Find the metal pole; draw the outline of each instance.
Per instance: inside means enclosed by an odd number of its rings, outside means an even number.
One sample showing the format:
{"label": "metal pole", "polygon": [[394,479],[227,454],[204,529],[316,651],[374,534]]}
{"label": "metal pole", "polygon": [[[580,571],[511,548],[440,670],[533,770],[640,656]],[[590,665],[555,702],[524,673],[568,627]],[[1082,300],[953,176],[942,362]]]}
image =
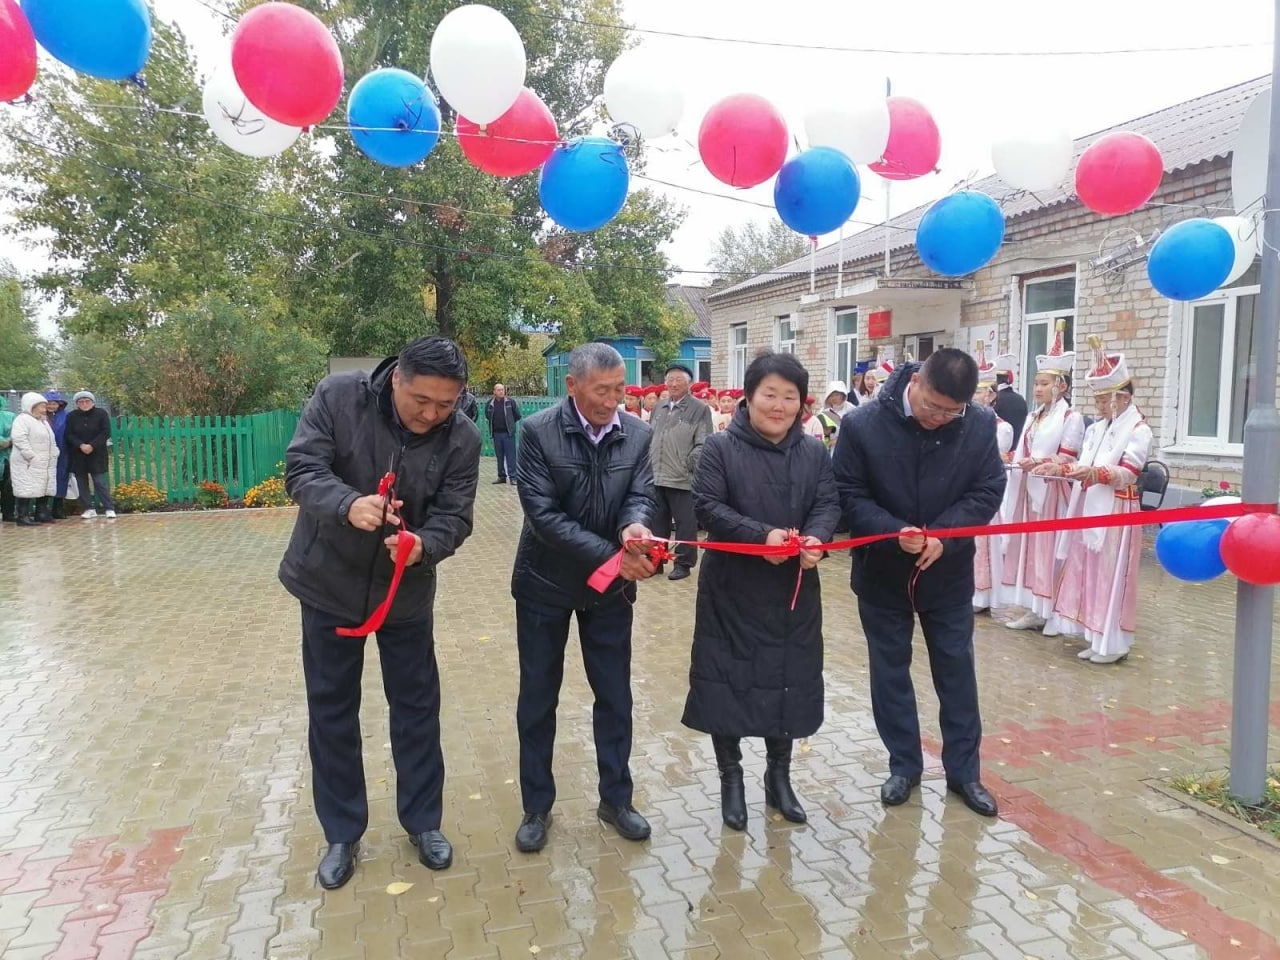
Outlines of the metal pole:
{"label": "metal pole", "polygon": [[[890,215],[890,204],[891,182],[887,178],[884,182],[885,198],[885,208],[884,225],[885,239],[884,262],[884,275],[887,279],[891,274],[891,229],[889,225]],[[886,77],[886,100],[891,94],[891,79]]]}
{"label": "metal pole", "polygon": [[[1255,338],[1252,362],[1255,366],[1254,403],[1245,425],[1242,495],[1245,502],[1275,504],[1280,496],[1280,414],[1276,409],[1278,337],[1278,315],[1280,311],[1280,220],[1272,210],[1280,199],[1280,92],[1276,90],[1280,74],[1280,0],[1276,0],[1268,172],[1263,218],[1264,246],[1262,257],[1259,311],[1255,319]],[[1267,773],[1271,660],[1273,634],[1274,588],[1253,586],[1240,581],[1237,590],[1230,765],[1230,793],[1245,803],[1258,803],[1263,798]]]}

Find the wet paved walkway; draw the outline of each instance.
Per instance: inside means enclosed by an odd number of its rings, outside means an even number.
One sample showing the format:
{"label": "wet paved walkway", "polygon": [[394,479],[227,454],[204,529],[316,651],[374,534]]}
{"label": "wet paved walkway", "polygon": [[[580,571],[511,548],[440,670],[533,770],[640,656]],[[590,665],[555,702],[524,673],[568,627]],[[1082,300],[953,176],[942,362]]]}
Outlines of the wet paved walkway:
{"label": "wet paved walkway", "polygon": [[[434,876],[420,866],[396,823],[386,721],[374,648],[366,671],[366,763],[372,817],[355,880],[342,890],[324,895],[312,877],[323,839],[311,811],[296,606],[273,576],[293,521],[292,512],[157,516],[0,531],[0,893],[0,955],[9,960],[276,958],[732,958],[1280,958],[1280,852],[1182,807],[1144,782],[1225,765],[1231,662],[1232,581],[1191,588],[1146,569],[1137,656],[1113,669],[1078,662],[1073,645],[1008,631],[982,619],[978,638],[986,781],[1002,803],[1002,818],[985,822],[945,795],[936,759],[916,800],[888,811],[877,800],[886,762],[869,714],[866,655],[847,584],[847,558],[824,564],[828,662],[827,725],[797,751],[794,780],[811,818],[800,828],[765,817],[760,743],[748,755],[749,832],[723,829],[710,743],[680,726],[693,607],[693,581],[642,586],[635,643],[637,805],[655,825],[649,844],[629,844],[596,822],[589,691],[572,654],[560,711],[557,815],[548,849],[533,857],[516,853],[511,839],[520,817],[514,713],[517,673],[508,575],[520,514],[514,490],[483,483],[475,537],[442,569],[437,634],[445,700],[446,830],[456,847],[454,868]],[[938,731],[926,668],[916,665],[926,731]],[[1280,754],[1280,706],[1272,710],[1272,755]]]}

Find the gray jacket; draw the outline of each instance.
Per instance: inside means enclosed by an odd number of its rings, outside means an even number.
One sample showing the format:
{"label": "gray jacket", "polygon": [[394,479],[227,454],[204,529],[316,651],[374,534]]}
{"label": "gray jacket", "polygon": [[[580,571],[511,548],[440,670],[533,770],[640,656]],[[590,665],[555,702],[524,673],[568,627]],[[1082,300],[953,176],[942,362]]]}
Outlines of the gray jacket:
{"label": "gray jacket", "polygon": [[286,454],[286,489],[300,509],[278,576],[287,590],[301,602],[357,624],[386,596],[394,566],[383,541],[395,528],[366,533],[349,525],[344,517],[353,500],[377,492],[381,477],[394,466],[404,528],[422,537],[424,561],[407,568],[387,622],[400,623],[430,616],[435,592],[435,565],[453,554],[472,532],[481,443],[479,427],[457,411],[429,433],[417,436],[401,429],[393,416],[390,381],[396,358],[388,358],[371,374],[360,372],[334,374],[322,380],[307,405]]}
{"label": "gray jacket", "polygon": [[691,490],[703,443],[713,432],[712,410],[701,401],[687,395],[673,408],[668,404],[661,404],[653,410],[650,421],[652,436],[650,454],[655,486]]}

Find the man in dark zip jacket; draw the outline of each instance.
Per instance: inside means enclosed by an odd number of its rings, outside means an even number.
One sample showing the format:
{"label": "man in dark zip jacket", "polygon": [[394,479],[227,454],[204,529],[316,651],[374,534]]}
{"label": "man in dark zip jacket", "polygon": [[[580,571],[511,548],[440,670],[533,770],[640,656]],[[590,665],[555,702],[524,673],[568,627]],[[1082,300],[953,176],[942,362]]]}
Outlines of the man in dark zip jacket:
{"label": "man in dark zip jacket", "polygon": [[981,730],[973,644],[974,540],[929,538],[927,530],[988,525],[999,508],[1007,479],[996,441],[996,421],[990,410],[969,404],[977,385],[977,364],[963,351],[942,348],[923,365],[906,363],[889,378],[877,398],[844,417],[833,457],[834,474],[852,536],[894,534],[895,538],[855,551],[852,582],[869,651],[871,694],[875,724],[890,755],[890,776],[882,786],[881,799],[887,806],[904,803],[921,778],[923,763],[917,707],[910,672],[915,617],[919,616],[938,698],[947,786],[978,814],[996,816],[996,803],[980,781],[979,751]]}
{"label": "man in dark zip jacket", "polygon": [[[319,883],[328,890],[343,886],[353,875],[357,845],[369,822],[359,717],[365,638],[342,638],[335,629],[359,626],[387,594],[393,571],[397,532],[408,531],[416,541],[393,605],[377,636],[384,686],[389,704],[392,751],[396,769],[398,816],[425,866],[438,871],[452,864],[452,847],[441,832],[444,765],[440,742],[440,687],[432,638],[436,566],[455,552],[472,531],[481,442],[479,428],[456,410],[467,376],[466,360],[454,342],[434,335],[417,340],[369,374],[358,372],[331,375],[321,382],[306,407],[286,455],[286,489],[300,509],[278,576],[288,591],[300,601],[314,801],[329,847],[318,868]],[[385,498],[377,493],[381,478],[390,471],[396,475],[392,492]]]}
{"label": "man in dark zip jacket", "polygon": [[594,695],[593,728],[599,774],[599,818],[628,840],[643,840],[651,834],[648,822],[632,805],[633,785],[628,763],[632,744],[631,637],[635,582],[655,573],[639,545],[628,545],[619,576],[600,594],[587,585],[592,573],[629,540],[652,537],[649,527],[656,506],[649,455],[650,428],[637,417],[618,415],[626,384],[626,370],[619,352],[604,343],[587,343],[571,352],[566,386],[569,396],[561,403],[525,418],[518,455],[518,490],[525,517],[513,571],[520,673],[517,723],[520,746],[520,778],[524,817],[515,839],[518,850],[533,853],[545,845],[556,791],[552,770],[557,708],[571,618],[576,615],[585,670]]}

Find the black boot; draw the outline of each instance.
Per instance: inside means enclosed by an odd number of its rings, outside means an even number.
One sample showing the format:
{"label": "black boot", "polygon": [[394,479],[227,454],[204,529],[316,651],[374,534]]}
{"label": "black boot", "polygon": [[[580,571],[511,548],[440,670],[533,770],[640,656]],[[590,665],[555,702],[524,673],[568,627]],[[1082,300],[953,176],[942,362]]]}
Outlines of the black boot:
{"label": "black boot", "polygon": [[52,509],[51,513],[53,520],[58,521],[65,519],[65,499],[61,497],[56,497],[51,500],[52,505]]}
{"label": "black boot", "polygon": [[39,525],[34,517],[35,507],[35,501],[25,498],[18,498],[16,502],[17,526],[34,526]]}
{"label": "black boot", "polygon": [[722,818],[725,825],[735,830],[741,831],[745,829],[747,819],[741,758],[740,739],[723,736],[713,736],[712,740],[721,782],[721,796]]}
{"label": "black boot", "polygon": [[779,738],[766,738],[767,766],[764,781],[766,800],[768,806],[778,810],[786,820],[795,823],[804,823],[808,819],[793,790],[790,781],[790,765],[793,741],[789,739]]}
{"label": "black boot", "polygon": [[51,505],[53,498],[41,498],[36,501],[37,506],[36,517],[37,522],[41,524],[51,524],[55,522],[51,514]]}

